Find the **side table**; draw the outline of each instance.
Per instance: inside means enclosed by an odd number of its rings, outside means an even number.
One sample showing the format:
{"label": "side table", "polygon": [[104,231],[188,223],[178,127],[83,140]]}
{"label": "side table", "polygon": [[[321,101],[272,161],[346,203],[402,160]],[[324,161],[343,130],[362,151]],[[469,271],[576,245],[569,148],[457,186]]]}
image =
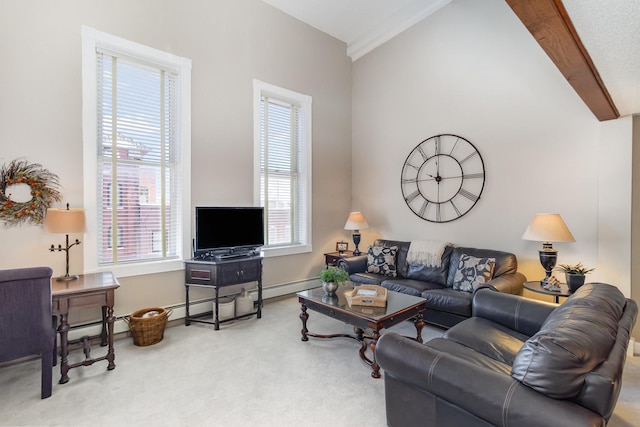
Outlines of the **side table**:
{"label": "side table", "polygon": [[[63,384],[69,382],[68,371],[72,368],[83,366],[88,366],[98,361],[108,360],[108,370],[113,370],[115,366],[114,337],[114,291],[120,286],[116,278],[109,272],[90,274],[80,275],[79,279],[71,281],[60,281],[52,280],[52,314],[60,319],[60,323],[57,329],[60,335],[60,346],[61,362],[60,366],[61,378],[59,383]],[[74,342],[83,342],[85,360],[70,365],[68,361],[68,332],[70,328],[68,321],[68,312],[93,307],[102,307],[102,331],[100,335],[93,337],[84,337]],[[101,346],[108,346],[107,354],[101,357],[90,358],[90,340],[99,336],[101,340]]]}
{"label": "side table", "polygon": [[559,305],[559,297],[568,297],[572,294],[569,290],[567,284],[560,284],[560,291],[551,291],[546,289],[542,287],[542,283],[539,281],[533,281],[524,283],[524,288],[530,291],[546,295],[554,296],[555,303]]}
{"label": "side table", "polygon": [[349,258],[356,256],[352,251],[344,251],[340,252],[332,252],[324,254],[325,258],[325,262],[327,267],[332,266],[336,266],[339,260]]}

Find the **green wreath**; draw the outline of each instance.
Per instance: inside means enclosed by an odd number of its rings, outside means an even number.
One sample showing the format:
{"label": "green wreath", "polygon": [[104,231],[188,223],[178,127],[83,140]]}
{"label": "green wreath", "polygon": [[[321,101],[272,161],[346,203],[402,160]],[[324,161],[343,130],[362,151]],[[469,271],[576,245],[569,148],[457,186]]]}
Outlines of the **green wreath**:
{"label": "green wreath", "polygon": [[[44,220],[47,209],[55,202],[61,200],[61,195],[58,190],[59,186],[58,176],[45,169],[39,164],[30,164],[24,160],[14,160],[0,168],[0,219],[10,226],[20,224],[24,222],[32,222],[40,225]],[[7,187],[13,185],[22,183],[28,185],[31,189],[31,200],[24,202],[11,201],[10,194],[5,194]]]}

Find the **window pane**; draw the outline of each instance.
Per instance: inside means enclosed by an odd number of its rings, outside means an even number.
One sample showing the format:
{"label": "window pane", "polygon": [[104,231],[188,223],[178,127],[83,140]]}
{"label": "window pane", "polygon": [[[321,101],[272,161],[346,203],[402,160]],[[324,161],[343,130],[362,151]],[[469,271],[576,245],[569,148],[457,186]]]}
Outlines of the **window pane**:
{"label": "window pane", "polygon": [[[102,54],[100,58],[99,74],[98,131],[98,149],[101,174],[98,178],[99,194],[103,194],[99,203],[98,224],[102,229],[98,241],[99,265],[176,257],[178,252],[177,238],[178,234],[179,179],[175,117],[175,75],[158,69]],[[114,239],[114,226],[118,231]]]}

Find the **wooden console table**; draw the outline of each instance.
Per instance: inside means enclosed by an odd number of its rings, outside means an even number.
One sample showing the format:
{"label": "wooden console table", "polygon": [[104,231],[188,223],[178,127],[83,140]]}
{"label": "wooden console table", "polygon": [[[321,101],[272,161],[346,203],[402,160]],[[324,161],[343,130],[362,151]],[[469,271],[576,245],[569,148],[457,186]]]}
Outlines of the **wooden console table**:
{"label": "wooden console table", "polygon": [[[220,323],[250,316],[255,314],[257,318],[261,318],[262,306],[262,256],[247,256],[243,257],[215,260],[193,260],[185,261],[185,298],[186,308],[185,325],[189,326],[191,322],[214,324],[214,329],[219,331]],[[256,310],[250,313],[224,320],[219,320],[219,289],[222,287],[251,282],[258,282],[258,297]],[[215,313],[213,321],[204,320],[198,318],[212,314],[207,312],[196,315],[190,315],[189,290],[190,286],[215,288]]]}
{"label": "wooden console table", "polygon": [[[59,325],[57,329],[60,335],[60,346],[61,362],[60,366],[61,378],[59,383],[63,384],[69,382],[68,371],[72,368],[83,366],[88,366],[98,361],[108,360],[108,370],[112,370],[116,367],[114,362],[115,356],[113,343],[114,325],[114,291],[120,286],[116,278],[109,271],[100,273],[81,275],[78,280],[66,281],[60,281],[52,280],[52,315],[59,317]],[[100,335],[83,337],[80,339],[69,342],[68,337],[69,326],[68,321],[68,312],[95,307],[102,307],[102,330]],[[85,355],[85,360],[69,365],[68,360],[68,345],[77,342],[83,342],[83,348]],[[101,346],[108,346],[107,355],[96,358],[90,358],[90,340],[101,337]]]}

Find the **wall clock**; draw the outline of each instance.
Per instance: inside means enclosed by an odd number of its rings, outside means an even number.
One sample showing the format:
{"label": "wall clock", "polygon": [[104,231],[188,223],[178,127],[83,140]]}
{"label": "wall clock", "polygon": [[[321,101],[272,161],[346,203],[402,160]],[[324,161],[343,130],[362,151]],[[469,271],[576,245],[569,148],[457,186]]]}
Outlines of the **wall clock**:
{"label": "wall clock", "polygon": [[458,219],[471,210],[479,200],[484,187],[485,177],[484,165],[481,155],[472,143],[460,136],[449,134],[441,134],[429,138],[423,141],[412,150],[405,160],[401,177],[401,187],[404,199],[411,210],[422,219],[432,222],[443,223]]}

